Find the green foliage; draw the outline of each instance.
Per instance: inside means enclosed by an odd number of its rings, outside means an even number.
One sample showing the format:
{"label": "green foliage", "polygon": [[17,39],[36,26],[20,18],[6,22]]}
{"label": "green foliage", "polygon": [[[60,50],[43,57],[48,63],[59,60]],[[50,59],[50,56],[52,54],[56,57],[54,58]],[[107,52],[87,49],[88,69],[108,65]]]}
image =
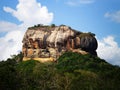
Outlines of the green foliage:
{"label": "green foliage", "polygon": [[76,53],[68,52],[66,53],[65,53],[59,58],[57,63],[52,62],[46,63],[41,63],[37,61],[32,60],[20,62],[16,61],[16,59],[20,58],[22,56],[20,54],[12,56],[12,58],[11,59],[7,59],[7,61],[1,61],[0,64],[0,89],[3,90],[120,90],[120,85],[119,87],[120,81],[120,67],[116,66],[114,66],[99,58],[91,55],[83,55]]}
{"label": "green foliage", "polygon": [[[68,52],[64,54],[58,59],[58,64],[56,66],[57,70],[58,68],[59,73],[66,73],[66,72],[74,74],[77,79],[74,83],[77,82],[75,83],[77,84],[71,84],[76,86],[74,88],[78,86],[82,86],[83,87],[79,87],[83,89],[81,90],[90,90],[88,89],[94,90],[119,90],[120,88],[119,84],[120,82],[120,68],[118,66],[114,66],[108,63],[104,60],[94,56],[87,54],[89,55],[83,55],[76,53]],[[79,88],[76,88],[75,90],[79,90]],[[76,81],[81,81],[79,82]],[[78,75],[78,77],[76,76]],[[76,74],[77,72],[77,75]],[[88,88],[87,87],[88,85]],[[100,86],[102,87],[99,87]]]}
{"label": "green foliage", "polygon": [[[46,28],[51,26],[48,25],[38,24],[31,27],[28,27],[29,30],[34,29],[35,30],[41,27],[42,27]],[[53,23],[53,25],[54,25],[54,24]]]}
{"label": "green foliage", "polygon": [[37,62],[33,60],[29,60],[31,61],[21,62],[16,66],[17,74],[18,72],[18,77],[21,78],[20,80],[21,84],[20,82],[21,87],[20,90],[32,90],[36,87],[36,83],[35,83],[33,74],[34,68],[38,62]]}
{"label": "green foliage", "polygon": [[16,68],[23,73],[23,72],[27,74],[29,74],[33,72],[33,68],[35,67],[36,61],[34,60],[30,60],[28,61],[19,63]]}
{"label": "green foliage", "polygon": [[16,68],[15,70],[16,62],[14,59],[7,59],[7,61],[4,61],[0,62],[0,89],[3,90],[17,90],[15,89],[19,88],[19,81],[16,75],[17,75]]}
{"label": "green foliage", "polygon": [[95,34],[90,32],[87,32],[93,36],[95,36]]}
{"label": "green foliage", "polygon": [[11,58],[12,59],[16,61],[17,62],[21,62],[23,59],[23,55],[21,51],[18,55],[12,55]]}
{"label": "green foliage", "polygon": [[[111,65],[106,62],[104,61],[106,60],[103,60],[97,57],[93,56],[89,54],[85,55],[83,55],[76,53],[68,52],[64,54],[58,59],[58,63],[56,67],[59,69],[61,70],[59,71],[65,71],[63,72],[69,71],[67,72],[72,72],[77,69],[81,69],[88,70],[96,72],[100,71],[104,72],[103,71],[107,70],[107,68],[108,68],[108,70]],[[104,68],[102,67],[106,65],[109,65],[105,67],[108,67],[106,68]]]}
{"label": "green foliage", "polygon": [[93,33],[90,32],[86,33],[82,33],[78,36],[81,37],[79,38],[87,36],[88,37],[94,37],[96,35]]}
{"label": "green foliage", "polygon": [[55,24],[51,24],[51,27],[55,27],[56,25]]}

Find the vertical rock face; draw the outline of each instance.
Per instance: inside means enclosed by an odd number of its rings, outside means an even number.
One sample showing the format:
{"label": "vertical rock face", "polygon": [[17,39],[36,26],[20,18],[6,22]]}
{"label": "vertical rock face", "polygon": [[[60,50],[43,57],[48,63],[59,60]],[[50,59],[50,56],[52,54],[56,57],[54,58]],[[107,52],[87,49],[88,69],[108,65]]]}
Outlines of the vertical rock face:
{"label": "vertical rock face", "polygon": [[23,45],[22,52],[24,56],[24,57],[31,58],[49,58],[51,57],[55,59],[55,60],[63,53],[67,51],[70,51],[82,53],[90,53],[94,55],[97,55],[96,51],[97,47],[97,41],[93,34],[89,33],[84,33],[74,30],[67,26],[63,25],[59,26],[53,26],[55,27],[47,26],[41,26],[33,28],[29,28],[26,32],[23,39]]}
{"label": "vertical rock face", "polygon": [[90,54],[97,55],[96,50],[98,46],[97,41],[93,34],[87,33],[83,33],[79,35],[80,41],[80,48],[85,51],[89,52]]}

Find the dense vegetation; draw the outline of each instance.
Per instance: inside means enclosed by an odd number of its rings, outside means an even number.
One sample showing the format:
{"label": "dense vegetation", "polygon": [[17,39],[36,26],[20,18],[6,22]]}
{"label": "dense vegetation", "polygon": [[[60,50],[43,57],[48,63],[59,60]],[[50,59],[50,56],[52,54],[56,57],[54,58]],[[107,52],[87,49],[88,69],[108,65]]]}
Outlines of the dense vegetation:
{"label": "dense vegetation", "polygon": [[22,62],[22,54],[16,55],[15,55],[11,58],[7,59],[7,61],[1,61],[0,64],[0,90],[120,90],[120,67],[116,66],[114,66],[99,58],[91,55],[83,55],[76,53],[68,52],[64,54],[58,59],[58,62],[53,62],[41,63],[37,61],[31,60]]}
{"label": "dense vegetation", "polygon": [[49,28],[53,28],[57,25],[53,24],[49,25],[38,24],[31,27],[28,27],[29,31],[31,29],[38,29],[40,27]]}

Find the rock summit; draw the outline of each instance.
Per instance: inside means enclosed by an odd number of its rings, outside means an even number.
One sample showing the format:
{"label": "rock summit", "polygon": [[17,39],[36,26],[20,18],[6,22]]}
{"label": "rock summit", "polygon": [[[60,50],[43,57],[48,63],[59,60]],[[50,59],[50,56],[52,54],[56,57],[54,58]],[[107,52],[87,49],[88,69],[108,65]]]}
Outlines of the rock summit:
{"label": "rock summit", "polygon": [[32,27],[29,27],[24,36],[23,39],[22,44],[23,42],[22,51],[22,52],[24,56],[23,60],[27,60],[32,58],[35,59],[44,60],[43,62],[48,60],[57,60],[57,58],[65,52],[69,51],[76,52],[81,54],[85,54],[89,53],[93,55],[97,55],[96,50],[98,46],[97,39],[96,41],[95,34],[88,32],[90,33],[85,33],[75,30],[68,26],[64,25],[56,26],[54,24],[50,26],[48,26],[40,25]]}

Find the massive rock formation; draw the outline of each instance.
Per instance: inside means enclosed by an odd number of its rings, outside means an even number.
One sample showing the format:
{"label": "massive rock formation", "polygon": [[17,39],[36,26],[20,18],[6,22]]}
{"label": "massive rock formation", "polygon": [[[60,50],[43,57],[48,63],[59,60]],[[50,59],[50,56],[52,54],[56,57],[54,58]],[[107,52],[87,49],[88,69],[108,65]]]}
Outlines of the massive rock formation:
{"label": "massive rock formation", "polygon": [[36,59],[45,58],[53,58],[53,60],[55,60],[62,54],[67,51],[71,51],[76,52],[83,54],[85,54],[89,53],[95,55],[97,55],[96,51],[97,47],[98,46],[97,41],[94,34],[90,33],[83,33],[79,31],[77,31],[68,26],[62,25],[60,26],[40,26],[28,28],[28,29],[25,34],[22,43],[23,41],[23,46],[22,50],[24,57],[24,61],[27,58],[38,58]]}

